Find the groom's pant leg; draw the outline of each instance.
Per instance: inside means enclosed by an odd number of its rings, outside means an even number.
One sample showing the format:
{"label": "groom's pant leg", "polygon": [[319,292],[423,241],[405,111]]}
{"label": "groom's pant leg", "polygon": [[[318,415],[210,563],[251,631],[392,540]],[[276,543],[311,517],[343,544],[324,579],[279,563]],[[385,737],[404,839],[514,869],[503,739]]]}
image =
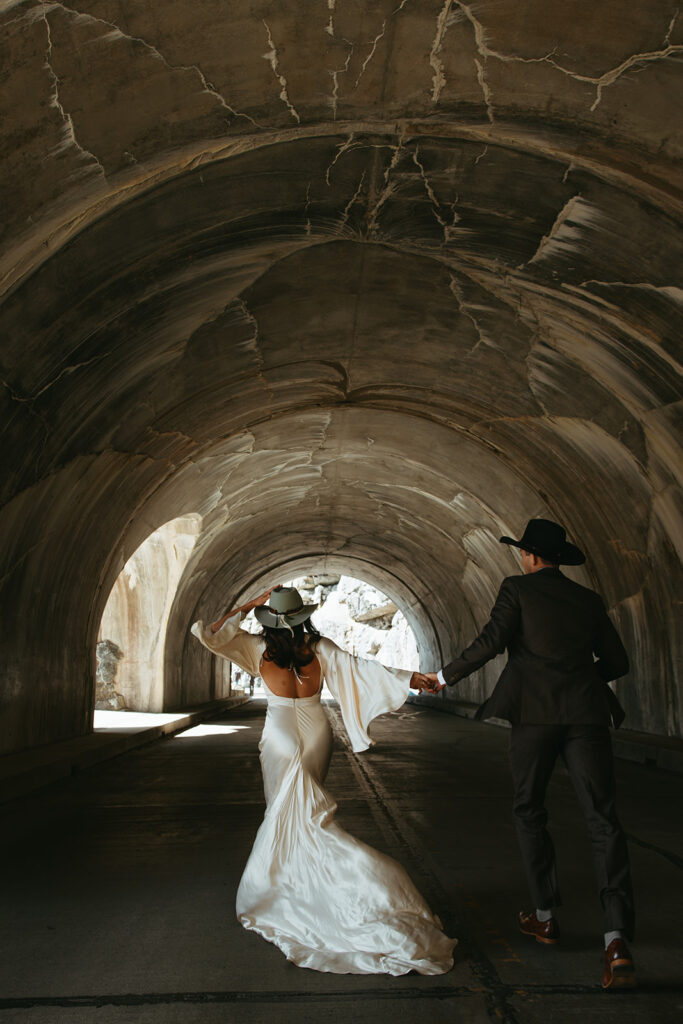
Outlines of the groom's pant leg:
{"label": "groom's pant leg", "polygon": [[556,872],[554,846],[546,825],[545,793],[560,749],[561,727],[542,725],[512,725],[510,742],[510,762],[514,790],[513,807],[515,827],[534,907],[545,909],[560,906],[561,902]]}
{"label": "groom's pant leg", "polygon": [[616,809],[615,797],[616,789],[611,741],[608,727],[599,725],[567,726],[561,752],[585,817],[592,845],[599,892],[605,918],[605,931],[623,930],[629,939],[633,937],[635,915],[627,843]]}

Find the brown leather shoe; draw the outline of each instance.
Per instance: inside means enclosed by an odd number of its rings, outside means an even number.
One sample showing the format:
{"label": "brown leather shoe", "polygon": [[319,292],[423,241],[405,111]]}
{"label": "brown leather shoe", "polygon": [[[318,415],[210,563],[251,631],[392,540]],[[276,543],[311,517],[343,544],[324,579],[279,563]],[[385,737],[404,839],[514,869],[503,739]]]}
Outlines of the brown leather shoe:
{"label": "brown leather shoe", "polygon": [[519,927],[522,933],[535,937],[536,941],[543,944],[556,944],[559,938],[560,934],[559,926],[556,921],[552,916],[547,922],[540,922],[537,917],[535,911],[528,912],[520,912],[518,916]]}
{"label": "brown leather shoe", "polygon": [[604,989],[617,989],[632,988],[636,986],[635,968],[632,956],[624,940],[620,938],[614,938],[605,951],[603,976],[602,983]]}

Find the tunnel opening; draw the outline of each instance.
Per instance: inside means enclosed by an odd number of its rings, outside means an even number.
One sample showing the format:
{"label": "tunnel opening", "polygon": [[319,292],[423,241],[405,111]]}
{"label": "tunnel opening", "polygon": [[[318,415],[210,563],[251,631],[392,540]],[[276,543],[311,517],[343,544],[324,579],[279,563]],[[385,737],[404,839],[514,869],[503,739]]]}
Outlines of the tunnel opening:
{"label": "tunnel opening", "polygon": [[126,562],[111,590],[100,622],[96,649],[97,661],[95,700],[95,711],[162,712],[165,704],[164,653],[167,629],[173,603],[181,577],[189,560],[201,527],[201,517],[195,513],[174,518],[157,528],[143,541]]}
{"label": "tunnel opening", "polygon": [[[329,572],[307,574],[286,581],[285,585],[295,587],[300,593],[305,603],[318,605],[311,617],[312,623],[318,631],[355,656],[377,659],[380,663],[390,667],[415,671],[419,669],[420,657],[414,632],[399,605],[388,595],[361,578]],[[230,670],[231,692],[242,691],[251,695],[262,695],[264,691],[263,682],[233,664]],[[261,629],[252,610],[244,619],[243,625],[249,632],[260,633]]]}

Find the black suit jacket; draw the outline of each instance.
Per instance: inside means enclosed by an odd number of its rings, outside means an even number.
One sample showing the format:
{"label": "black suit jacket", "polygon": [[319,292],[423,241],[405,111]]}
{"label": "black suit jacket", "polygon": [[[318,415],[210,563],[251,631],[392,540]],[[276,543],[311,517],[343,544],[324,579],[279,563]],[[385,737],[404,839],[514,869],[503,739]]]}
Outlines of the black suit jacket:
{"label": "black suit jacket", "polygon": [[508,661],[491,696],[478,710],[477,718],[496,717],[507,719],[513,724],[621,724],[625,713],[606,682],[626,674],[629,668],[628,656],[598,594],[568,579],[558,569],[546,568],[530,574],[508,577],[503,582],[488,622],[478,637],[454,660],[442,670],[445,681],[451,686],[508,648]]}

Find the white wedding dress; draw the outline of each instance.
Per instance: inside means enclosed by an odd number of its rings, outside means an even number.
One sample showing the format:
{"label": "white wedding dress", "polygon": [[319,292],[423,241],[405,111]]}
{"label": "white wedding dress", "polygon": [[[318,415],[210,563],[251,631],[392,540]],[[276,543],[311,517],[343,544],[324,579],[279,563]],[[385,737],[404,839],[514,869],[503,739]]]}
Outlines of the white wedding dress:
{"label": "white wedding dress", "polygon": [[[332,731],[319,694],[301,698],[280,697],[267,690],[267,714],[259,749],[267,808],[238,889],[236,905],[239,922],[276,945],[296,965],[334,973],[403,975],[412,970],[429,975],[445,973],[453,966],[452,950],[458,940],[448,938],[400,864],[344,832],[335,822],[336,804],[323,787],[332,751]],[[407,697],[410,672],[385,668],[377,662],[355,658],[324,637],[315,648],[325,681],[339,704],[354,751],[370,746],[367,725],[377,715],[400,707]],[[226,657],[254,676],[260,675],[260,659],[266,645],[262,637],[239,629],[240,616],[233,616],[214,634],[197,621],[191,632],[212,651]]]}

